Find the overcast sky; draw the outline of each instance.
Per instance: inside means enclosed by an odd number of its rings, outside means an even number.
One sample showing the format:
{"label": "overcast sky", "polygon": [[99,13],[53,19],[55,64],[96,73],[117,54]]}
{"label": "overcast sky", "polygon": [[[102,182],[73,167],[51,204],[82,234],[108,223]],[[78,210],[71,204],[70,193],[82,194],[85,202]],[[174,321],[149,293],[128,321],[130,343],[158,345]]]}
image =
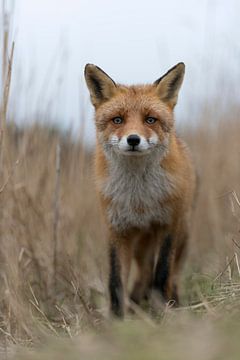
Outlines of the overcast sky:
{"label": "overcast sky", "polygon": [[198,110],[198,105],[206,98],[211,99],[218,91],[225,98],[231,86],[231,92],[237,96],[240,73],[240,28],[239,24],[240,2],[236,0],[170,0],[166,1],[152,0],[117,0],[16,0],[11,38],[15,40],[16,45],[13,82],[11,101],[18,117],[32,119],[37,110],[41,115],[49,113],[59,125],[73,125],[76,129],[84,116],[88,137],[94,133],[91,119],[92,112],[83,78],[84,65],[89,62],[96,64],[105,70],[115,81],[125,83],[141,83],[154,81],[177,62],[184,61],[186,65],[186,76],[176,114],[182,122],[194,122],[195,114]]}

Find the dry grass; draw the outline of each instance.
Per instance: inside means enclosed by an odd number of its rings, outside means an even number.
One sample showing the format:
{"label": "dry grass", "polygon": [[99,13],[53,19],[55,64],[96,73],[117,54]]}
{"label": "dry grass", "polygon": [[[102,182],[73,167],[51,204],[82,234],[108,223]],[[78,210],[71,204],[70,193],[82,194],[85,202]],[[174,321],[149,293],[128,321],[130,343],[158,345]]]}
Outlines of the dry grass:
{"label": "dry grass", "polygon": [[[108,328],[106,289],[106,246],[95,194],[92,175],[92,154],[82,150],[80,143],[74,141],[67,135],[62,135],[58,131],[36,125],[30,128],[19,130],[12,124],[6,133],[4,166],[1,170],[0,197],[0,274],[1,278],[0,293],[0,341],[7,346],[14,344],[31,346],[42,343],[47,336],[74,338],[87,331]],[[237,313],[240,291],[238,256],[240,244],[239,233],[239,166],[239,140],[240,126],[235,119],[226,124],[222,124],[212,133],[201,127],[193,133],[184,135],[192,149],[200,176],[198,200],[195,208],[189,257],[183,278],[182,291],[185,304],[181,311],[185,314],[199,314],[203,318],[208,320],[227,312]],[[138,312],[136,318],[141,318],[147,328],[160,322],[160,333],[166,320],[172,326],[172,311],[161,311],[153,316],[149,308],[146,313]],[[56,167],[57,149],[60,143],[61,149],[60,164]],[[197,326],[199,332],[202,325],[201,321]],[[191,328],[192,318],[187,326]]]}
{"label": "dry grass", "polygon": [[[134,317],[128,317],[124,324],[109,323],[106,284],[107,265],[106,246],[100,212],[98,208],[92,175],[92,153],[82,148],[81,141],[73,141],[69,134],[61,134],[58,130],[38,125],[19,129],[14,125],[14,121],[6,127],[9,89],[11,84],[11,71],[14,52],[8,50],[5,40],[3,50],[3,81],[0,111],[1,116],[0,209],[0,357],[22,359],[62,359],[68,353],[69,359],[135,359],[192,359],[239,359],[238,338],[240,332],[238,321],[240,313],[240,271],[239,267],[240,237],[240,152],[239,144],[240,136],[239,107],[232,107],[226,114],[218,113],[214,105],[205,110],[199,126],[194,130],[184,129],[183,134],[192,151],[199,176],[199,190],[194,212],[188,262],[183,275],[182,288],[183,307],[175,312],[168,306],[154,313],[150,307],[144,312],[138,308]],[[4,38],[8,39],[8,29],[6,29]]]}
{"label": "dry grass", "polygon": [[[2,180],[6,184],[1,194],[0,226],[1,246],[1,299],[2,329],[11,335],[12,340],[25,339],[32,340],[31,327],[33,312],[55,334],[55,327],[63,327],[65,331],[69,322],[76,325],[74,332],[96,320],[92,315],[95,310],[88,303],[91,296],[96,292],[102,292],[103,288],[101,276],[103,259],[102,254],[103,243],[101,233],[101,225],[96,221],[90,221],[98,218],[92,186],[90,156],[86,155],[85,163],[79,164],[81,147],[56,133],[35,126],[22,132],[12,128],[8,133],[7,162]],[[56,155],[56,146],[61,142],[61,172],[58,176],[55,169]],[[58,229],[56,229],[56,179],[59,175],[59,199],[57,204],[58,220]],[[58,234],[58,245],[56,249],[56,230]],[[49,319],[57,324],[52,325]],[[55,265],[55,250],[57,253]]]}

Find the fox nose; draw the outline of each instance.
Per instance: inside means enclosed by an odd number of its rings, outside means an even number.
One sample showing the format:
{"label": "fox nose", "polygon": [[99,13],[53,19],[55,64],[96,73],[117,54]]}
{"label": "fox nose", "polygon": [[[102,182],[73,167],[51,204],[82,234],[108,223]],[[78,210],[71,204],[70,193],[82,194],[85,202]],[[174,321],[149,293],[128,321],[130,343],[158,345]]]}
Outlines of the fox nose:
{"label": "fox nose", "polygon": [[138,135],[134,134],[131,135],[130,134],[127,138],[127,141],[128,145],[132,146],[136,146],[139,145],[140,141],[140,137]]}

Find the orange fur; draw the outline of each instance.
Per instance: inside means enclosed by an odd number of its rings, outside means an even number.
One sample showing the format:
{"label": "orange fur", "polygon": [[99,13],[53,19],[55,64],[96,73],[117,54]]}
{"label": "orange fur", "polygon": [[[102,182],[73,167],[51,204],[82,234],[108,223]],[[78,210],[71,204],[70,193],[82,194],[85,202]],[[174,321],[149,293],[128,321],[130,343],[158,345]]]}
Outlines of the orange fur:
{"label": "orange fur", "polygon": [[[186,248],[193,197],[195,189],[195,175],[188,149],[184,143],[175,134],[173,110],[177,100],[178,92],[183,80],[184,66],[181,62],[173,68],[161,78],[151,85],[128,86],[118,85],[106,74],[100,69],[93,65],[86,65],[85,76],[95,110],[95,117],[97,133],[96,158],[95,164],[96,184],[100,199],[102,209],[108,229],[108,234],[110,250],[110,278],[109,283],[111,310],[116,315],[121,317],[124,313],[124,305],[128,302],[127,283],[132,260],[135,259],[138,270],[138,276],[131,295],[132,300],[138,303],[154,288],[166,302],[172,299],[178,302],[178,274]],[[139,145],[129,145],[129,135],[138,137]]]}

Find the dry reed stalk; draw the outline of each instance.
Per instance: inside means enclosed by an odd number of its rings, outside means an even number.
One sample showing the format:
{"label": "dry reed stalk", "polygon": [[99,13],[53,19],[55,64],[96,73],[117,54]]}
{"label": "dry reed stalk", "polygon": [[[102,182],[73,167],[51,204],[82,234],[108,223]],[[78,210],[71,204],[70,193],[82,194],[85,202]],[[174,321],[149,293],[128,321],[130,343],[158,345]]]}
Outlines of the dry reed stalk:
{"label": "dry reed stalk", "polygon": [[239,264],[238,257],[237,253],[235,251],[235,260],[238,272],[239,277],[240,275],[240,268]]}
{"label": "dry reed stalk", "polygon": [[55,305],[55,308],[58,310],[61,315],[63,323],[63,326],[70,338],[72,338],[73,337],[71,333],[71,329],[70,329],[69,325],[68,325],[66,320],[65,317],[63,310],[57,305]]}
{"label": "dry reed stalk", "polygon": [[46,315],[42,309],[30,299],[29,301],[33,306],[42,316],[42,317],[45,321],[45,323],[49,329],[53,332],[55,336],[59,336],[57,332],[51,322]]}
{"label": "dry reed stalk", "polygon": [[11,83],[12,69],[13,60],[14,52],[14,41],[12,44],[10,56],[8,63],[7,75],[5,80],[3,92],[2,103],[0,107],[0,169],[2,169],[3,165],[3,154],[5,145],[4,143],[6,128],[7,113],[9,96],[10,87]]}
{"label": "dry reed stalk", "polygon": [[1,187],[0,190],[0,194],[2,193],[8,184],[9,180],[10,180],[11,176],[13,176],[15,168],[18,166],[19,162],[19,160],[17,160],[11,170],[7,177],[6,181],[4,183]]}
{"label": "dry reed stalk", "polygon": [[3,129],[5,129],[6,123],[7,110],[8,104],[10,87],[11,83],[12,69],[13,60],[15,43],[13,42],[11,47],[11,51],[10,56],[8,61],[7,74],[4,84],[3,99],[2,121],[2,125]]}
{"label": "dry reed stalk", "polygon": [[[229,259],[227,255],[226,260],[227,268],[228,276],[230,283],[232,280],[232,272],[231,265],[232,261],[230,262],[229,263]],[[235,253],[233,257],[234,257],[235,260]]]}
{"label": "dry reed stalk", "polygon": [[236,191],[233,191],[232,194],[238,206],[240,207],[240,202],[237,195]]}
{"label": "dry reed stalk", "polygon": [[58,253],[58,246],[59,238],[58,234],[59,226],[59,203],[60,183],[61,161],[61,147],[59,142],[58,141],[56,148],[56,163],[55,167],[56,175],[55,181],[54,200],[54,209],[53,230],[53,281],[55,293],[56,293],[57,283],[57,271],[58,259],[57,261]]}
{"label": "dry reed stalk", "polygon": [[7,70],[7,51],[8,47],[9,31],[9,16],[6,11],[6,7],[5,0],[2,0],[2,27],[3,41],[3,45],[2,50],[3,48],[2,55],[2,77],[3,85],[5,82],[5,78]]}
{"label": "dry reed stalk", "polygon": [[229,278],[230,282],[232,280],[231,273],[231,268],[230,266],[233,261],[235,258],[235,253],[230,260],[229,260],[227,256],[226,259],[226,265],[222,271],[217,275],[213,281],[214,282],[218,280],[220,278],[221,278],[223,274],[227,271],[228,271]]}
{"label": "dry reed stalk", "polygon": [[74,283],[71,279],[71,284],[74,290],[75,295],[79,298],[80,302],[81,303],[88,318],[91,325],[94,327],[94,320],[92,312],[84,298],[81,293],[79,289]]}
{"label": "dry reed stalk", "polygon": [[14,51],[14,41],[12,44],[10,55],[8,58],[8,47],[10,28],[10,15],[7,13],[5,0],[3,0],[2,3],[3,30],[2,28],[3,33],[3,37],[2,58],[2,80],[1,103],[1,114],[0,112],[1,123],[0,125],[1,131],[5,131],[6,118],[8,102],[10,86],[11,82],[12,67]]}

